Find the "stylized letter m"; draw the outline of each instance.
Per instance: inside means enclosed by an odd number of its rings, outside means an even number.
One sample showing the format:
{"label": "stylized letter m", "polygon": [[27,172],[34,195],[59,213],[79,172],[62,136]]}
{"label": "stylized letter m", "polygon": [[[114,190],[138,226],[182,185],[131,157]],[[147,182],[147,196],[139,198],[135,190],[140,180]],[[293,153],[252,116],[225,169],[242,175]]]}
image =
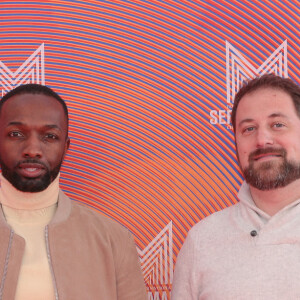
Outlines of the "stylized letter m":
{"label": "stylized letter m", "polygon": [[172,222],[170,222],[157,236],[144,250],[137,249],[140,256],[141,263],[145,281],[149,285],[156,285],[171,284],[173,276],[173,254],[172,231]]}
{"label": "stylized letter m", "polygon": [[288,76],[287,46],[287,40],[285,40],[271,55],[259,68],[256,68],[243,57],[238,50],[233,47],[227,40],[226,43],[226,70],[227,92],[227,104],[233,103],[235,95],[239,89],[242,85],[244,80],[262,75],[266,73],[274,73],[279,76],[287,78]]}
{"label": "stylized letter m", "polygon": [[44,42],[14,73],[0,60],[0,81],[2,96],[9,91],[14,88],[22,84],[27,83],[38,83],[44,85],[45,83],[44,55]]}

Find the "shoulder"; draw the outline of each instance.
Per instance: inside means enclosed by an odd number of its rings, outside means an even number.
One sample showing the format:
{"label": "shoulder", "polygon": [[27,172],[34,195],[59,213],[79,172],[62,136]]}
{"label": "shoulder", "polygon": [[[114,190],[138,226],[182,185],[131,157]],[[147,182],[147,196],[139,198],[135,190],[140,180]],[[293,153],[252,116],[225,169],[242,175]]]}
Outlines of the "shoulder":
{"label": "shoulder", "polygon": [[222,227],[228,223],[230,223],[232,219],[239,209],[240,203],[238,203],[219,211],[215,212],[208,216],[203,219],[195,225],[192,229],[193,231],[197,231],[202,229],[207,229],[211,227],[216,228]]}
{"label": "shoulder", "polygon": [[98,237],[98,239],[110,241],[117,240],[121,242],[132,242],[133,238],[129,230],[117,222],[106,216],[104,216],[101,212],[89,207],[86,205],[70,199],[66,194],[61,191],[59,198],[58,208],[54,217],[51,223],[52,228],[56,227],[61,230],[64,229],[72,232],[76,232],[76,235],[89,236],[89,237],[94,236],[94,238]]}
{"label": "shoulder", "polygon": [[122,225],[97,211],[73,200],[65,195],[63,201],[69,202],[69,212],[62,221],[53,223],[50,227],[55,236],[74,236],[70,243],[75,245],[80,241],[82,249],[86,247],[91,254],[93,248],[97,252],[100,248],[103,257],[108,257],[113,256],[114,260],[118,261],[118,265],[122,265],[125,260],[124,256],[137,257],[137,253],[134,238],[130,231]]}
{"label": "shoulder", "polygon": [[123,235],[130,236],[129,230],[122,226],[122,225],[97,211],[84,205],[71,200],[72,202],[72,206],[70,218],[71,218],[73,222],[76,222],[82,226],[92,231],[94,230],[119,236],[119,235]]}
{"label": "shoulder", "polygon": [[202,265],[206,261],[210,261],[215,256],[215,252],[220,250],[226,244],[234,242],[235,235],[238,230],[235,223],[236,216],[239,212],[240,202],[234,205],[220,211],[214,213],[200,221],[190,229],[178,256],[177,268],[188,269],[198,268],[199,264]]}
{"label": "shoulder", "polygon": [[232,232],[236,230],[235,222],[237,215],[239,212],[240,203],[238,203],[219,211],[214,213],[208,216],[199,222],[191,228],[189,232],[187,237],[187,241],[191,241],[196,244],[203,244],[204,242],[208,243],[220,239],[221,241],[225,237],[232,234]]}

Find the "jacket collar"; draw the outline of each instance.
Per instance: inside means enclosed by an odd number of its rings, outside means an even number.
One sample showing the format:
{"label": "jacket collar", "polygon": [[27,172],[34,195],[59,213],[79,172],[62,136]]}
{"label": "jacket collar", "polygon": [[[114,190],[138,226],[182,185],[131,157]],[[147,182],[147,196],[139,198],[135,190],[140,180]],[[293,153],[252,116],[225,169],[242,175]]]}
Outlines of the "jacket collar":
{"label": "jacket collar", "polygon": [[71,211],[71,201],[69,197],[65,195],[65,193],[61,190],[59,190],[58,205],[56,212],[52,220],[49,225],[52,225],[57,224],[63,222],[69,218]]}

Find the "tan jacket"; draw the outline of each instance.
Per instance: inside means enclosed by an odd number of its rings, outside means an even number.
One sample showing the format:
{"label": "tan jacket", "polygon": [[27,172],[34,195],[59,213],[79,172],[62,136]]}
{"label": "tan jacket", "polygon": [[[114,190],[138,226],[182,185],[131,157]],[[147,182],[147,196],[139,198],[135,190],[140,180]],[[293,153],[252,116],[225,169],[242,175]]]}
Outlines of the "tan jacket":
{"label": "tan jacket", "polygon": [[[45,238],[49,261],[53,277],[56,299],[62,300],[146,300],[146,291],[133,238],[130,232],[117,223],[89,209],[70,200],[64,193],[60,191],[57,211],[52,221],[45,229]],[[2,210],[0,211],[0,300],[10,300],[14,299],[20,267],[25,247],[25,240],[14,233],[5,221]]]}

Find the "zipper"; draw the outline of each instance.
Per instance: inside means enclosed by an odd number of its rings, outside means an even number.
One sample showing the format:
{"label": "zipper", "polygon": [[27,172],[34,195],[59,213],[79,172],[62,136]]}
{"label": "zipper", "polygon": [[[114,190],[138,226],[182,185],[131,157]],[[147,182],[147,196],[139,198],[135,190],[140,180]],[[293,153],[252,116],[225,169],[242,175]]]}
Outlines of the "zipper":
{"label": "zipper", "polygon": [[[52,277],[53,284],[55,293],[55,300],[57,300],[59,299],[58,294],[58,292],[55,279],[54,273],[52,265],[51,257],[50,253],[49,242],[48,226],[48,224],[45,228],[45,237],[46,247],[48,262],[49,264]],[[0,299],[1,300],[1,297]]]}
{"label": "zipper", "polygon": [[3,296],[3,291],[6,278],[8,266],[8,264],[10,256],[12,243],[13,239],[14,232],[11,228],[10,234],[8,247],[6,256],[5,261],[3,275],[1,282],[0,291],[0,300],[2,300]]}

